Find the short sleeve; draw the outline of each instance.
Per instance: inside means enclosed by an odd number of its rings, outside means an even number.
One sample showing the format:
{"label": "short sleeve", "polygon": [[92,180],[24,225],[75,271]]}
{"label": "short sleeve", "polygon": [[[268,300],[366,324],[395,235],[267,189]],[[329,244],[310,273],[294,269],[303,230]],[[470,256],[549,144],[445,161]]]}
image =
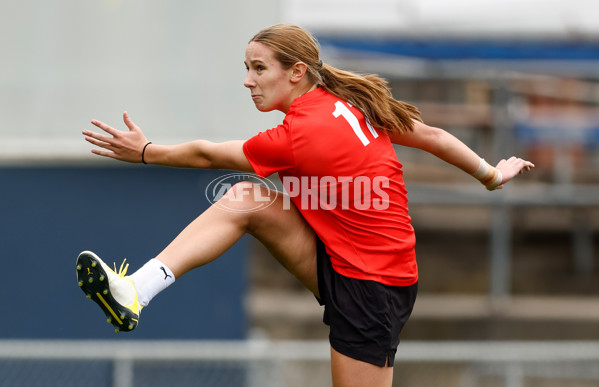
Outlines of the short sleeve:
{"label": "short sleeve", "polygon": [[292,150],[292,143],[289,132],[289,128],[284,124],[260,133],[246,141],[243,146],[244,153],[256,173],[261,177],[266,177],[274,173],[289,169],[294,167],[294,160]]}

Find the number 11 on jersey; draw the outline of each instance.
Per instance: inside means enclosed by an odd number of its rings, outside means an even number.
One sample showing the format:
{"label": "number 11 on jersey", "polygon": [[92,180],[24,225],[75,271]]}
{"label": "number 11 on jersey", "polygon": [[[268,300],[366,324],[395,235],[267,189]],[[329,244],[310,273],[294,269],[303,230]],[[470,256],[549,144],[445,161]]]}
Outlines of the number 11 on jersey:
{"label": "number 11 on jersey", "polygon": [[[349,124],[358,138],[359,138],[364,146],[367,146],[370,142],[364,133],[361,127],[357,118],[342,101],[337,101],[335,104],[335,109],[333,113],[332,113],[335,118],[342,116]],[[378,134],[366,117],[366,124],[370,132],[374,138],[378,138]]]}

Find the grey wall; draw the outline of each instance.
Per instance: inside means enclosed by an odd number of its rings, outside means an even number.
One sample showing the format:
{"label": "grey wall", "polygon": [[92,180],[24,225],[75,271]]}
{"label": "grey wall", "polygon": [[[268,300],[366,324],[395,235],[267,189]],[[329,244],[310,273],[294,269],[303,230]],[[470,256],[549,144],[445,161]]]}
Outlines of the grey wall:
{"label": "grey wall", "polygon": [[87,1],[74,0],[56,1],[33,0],[24,2],[0,0],[0,160],[63,157],[73,158],[88,157],[89,145],[82,141],[80,133],[93,117],[124,129],[121,113],[126,110],[152,141],[170,143],[199,138],[214,140],[244,139],[277,123],[282,117],[276,113],[264,114],[255,110],[248,91],[242,86],[245,74],[244,51],[248,41],[260,28],[279,22],[277,0],[262,0],[257,3],[240,0],[187,2],[99,0]]}

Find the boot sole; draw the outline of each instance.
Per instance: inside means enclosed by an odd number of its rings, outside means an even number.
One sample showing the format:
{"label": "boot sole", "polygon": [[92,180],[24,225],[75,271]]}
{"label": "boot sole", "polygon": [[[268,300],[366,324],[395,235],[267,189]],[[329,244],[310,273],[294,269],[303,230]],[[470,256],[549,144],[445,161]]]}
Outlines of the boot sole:
{"label": "boot sole", "polygon": [[138,316],[130,310],[119,303],[113,297],[109,286],[107,274],[103,268],[98,257],[93,252],[85,251],[78,256],[76,263],[78,285],[86,295],[87,298],[92,300],[97,303],[104,312],[107,318],[107,322],[112,324],[115,328],[115,332],[125,331],[130,331],[136,328],[138,324]]}

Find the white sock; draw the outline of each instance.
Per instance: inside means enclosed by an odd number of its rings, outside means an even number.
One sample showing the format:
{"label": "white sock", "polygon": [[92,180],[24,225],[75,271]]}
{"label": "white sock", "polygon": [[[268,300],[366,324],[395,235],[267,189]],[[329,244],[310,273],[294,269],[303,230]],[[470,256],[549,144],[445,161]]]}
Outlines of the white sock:
{"label": "white sock", "polygon": [[138,294],[138,300],[142,307],[147,306],[152,299],[159,293],[176,281],[173,273],[167,266],[154,257],[138,270],[130,276],[130,278],[134,285]]}

